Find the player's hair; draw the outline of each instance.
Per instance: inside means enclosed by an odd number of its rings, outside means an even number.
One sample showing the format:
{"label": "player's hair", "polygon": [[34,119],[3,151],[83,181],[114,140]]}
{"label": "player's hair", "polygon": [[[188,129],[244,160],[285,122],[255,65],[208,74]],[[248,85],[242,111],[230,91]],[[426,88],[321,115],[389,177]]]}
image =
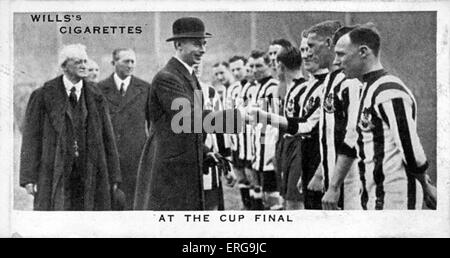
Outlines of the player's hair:
{"label": "player's hair", "polygon": [[271,63],[270,62],[270,59],[266,52],[259,50],[252,50],[250,54],[250,58],[257,59],[262,57],[264,58],[264,62],[267,64]]}
{"label": "player's hair", "polygon": [[344,35],[348,33],[357,27],[355,26],[345,26],[340,28],[334,33],[333,38],[333,45],[336,45],[337,41]]}
{"label": "player's hair", "polygon": [[213,69],[214,68],[221,66],[221,65],[227,68],[229,68],[229,63],[225,61],[219,61],[221,62],[217,62],[213,65]]}
{"label": "player's hair", "polygon": [[359,26],[355,28],[349,32],[349,36],[352,43],[361,46],[361,45],[365,45],[371,49],[374,53],[375,56],[378,56],[380,49],[381,45],[381,41],[380,36],[376,29],[370,24],[364,24],[366,25]]}
{"label": "player's hair", "polygon": [[296,70],[301,68],[302,62],[301,51],[297,48],[292,46],[290,47],[283,48],[277,56],[277,61],[279,61],[280,62],[290,70]]}
{"label": "player's hair", "polygon": [[112,53],[112,57],[113,61],[115,61],[119,60],[119,53],[125,51],[130,51],[134,52],[134,50],[130,48],[117,48],[115,49],[114,49]]}
{"label": "player's hair", "polygon": [[341,22],[336,20],[328,20],[323,22],[322,22],[315,25],[309,28],[307,33],[310,34],[314,33],[318,35],[319,36],[326,38],[332,38],[334,33],[342,26]]}
{"label": "player's hair", "polygon": [[87,58],[86,47],[85,45],[79,44],[70,44],[72,45],[67,45],[62,48],[59,54],[58,59],[58,64],[61,68],[65,66],[68,59],[77,58],[82,56]]}
{"label": "player's hair", "polygon": [[291,42],[286,39],[280,38],[282,39],[276,39],[271,42],[270,45],[279,45],[283,47],[283,48],[290,47],[292,46]]}
{"label": "player's hair", "polygon": [[228,60],[229,65],[230,64],[239,60],[242,60],[244,65],[248,64],[247,63],[247,59],[243,56],[240,56],[236,55],[232,57]]}

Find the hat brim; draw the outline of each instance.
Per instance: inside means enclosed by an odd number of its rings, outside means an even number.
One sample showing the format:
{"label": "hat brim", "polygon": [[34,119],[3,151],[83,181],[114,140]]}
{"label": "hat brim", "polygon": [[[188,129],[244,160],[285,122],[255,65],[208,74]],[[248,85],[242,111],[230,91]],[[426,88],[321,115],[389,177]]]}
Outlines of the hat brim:
{"label": "hat brim", "polygon": [[173,40],[182,39],[190,39],[207,38],[211,38],[212,36],[212,34],[207,32],[205,33],[200,33],[202,34],[194,33],[186,33],[172,36],[171,38],[166,39],[166,42],[175,41]]}

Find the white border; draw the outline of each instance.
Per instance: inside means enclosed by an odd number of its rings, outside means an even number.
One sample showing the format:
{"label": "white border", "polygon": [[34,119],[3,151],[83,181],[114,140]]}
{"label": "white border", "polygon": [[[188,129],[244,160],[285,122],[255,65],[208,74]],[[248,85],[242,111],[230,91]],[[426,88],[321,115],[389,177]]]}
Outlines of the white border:
{"label": "white border", "polygon": [[[438,11],[437,46],[437,92],[438,96],[437,107],[438,117],[437,138],[437,166],[439,197],[437,211],[428,211],[336,212],[312,211],[282,212],[291,217],[296,223],[255,223],[251,222],[237,223],[185,223],[182,219],[184,214],[209,214],[212,221],[217,221],[220,214],[245,214],[247,219],[259,212],[241,212],[237,211],[215,212],[124,212],[118,213],[110,212],[102,213],[88,212],[80,213],[58,212],[51,213],[43,212],[5,211],[4,206],[12,211],[12,173],[3,173],[12,170],[12,98],[12,77],[4,73],[0,74],[1,121],[0,126],[0,190],[0,236],[10,236],[17,231],[21,236],[44,237],[72,236],[83,237],[96,237],[100,236],[119,237],[296,237],[372,237],[376,236],[399,237],[426,237],[450,236],[450,172],[450,167],[448,159],[450,109],[449,30],[450,5],[445,2],[361,2],[339,1],[328,2],[298,1],[193,1],[188,1],[118,2],[106,1],[100,2],[87,1],[69,2],[0,2],[0,25],[9,24],[9,33],[0,30],[0,56],[10,57],[0,59],[0,64],[8,62],[5,67],[11,68],[13,63],[12,50],[12,13],[17,12],[115,12],[152,11],[179,11],[183,12],[198,11],[334,11],[342,12],[407,11]],[[171,223],[157,223],[160,214],[177,214],[176,220]]]}

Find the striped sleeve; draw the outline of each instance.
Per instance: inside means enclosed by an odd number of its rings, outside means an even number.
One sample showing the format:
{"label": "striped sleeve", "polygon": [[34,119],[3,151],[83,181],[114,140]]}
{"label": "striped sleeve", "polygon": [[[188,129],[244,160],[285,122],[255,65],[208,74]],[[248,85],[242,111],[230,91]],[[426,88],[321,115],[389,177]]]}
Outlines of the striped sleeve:
{"label": "striped sleeve", "polygon": [[309,102],[312,97],[313,101],[313,106],[309,109],[307,114],[304,114],[301,118],[297,117],[287,118],[288,126],[287,133],[294,135],[297,134],[308,134],[312,132],[314,128],[318,125],[320,117],[320,113],[321,109],[320,108],[321,102],[320,98],[322,91],[320,86],[309,100],[305,100]]}
{"label": "striped sleeve", "polygon": [[383,121],[387,123],[398,147],[403,155],[403,160],[409,173],[414,174],[420,174],[424,173],[428,166],[428,162],[418,135],[417,132],[417,127],[415,117],[415,105],[411,98],[394,98],[388,101],[385,101],[377,105],[379,114]]}
{"label": "striped sleeve", "polygon": [[277,111],[276,105],[278,105],[278,102],[276,101],[277,97],[277,89],[276,85],[272,85],[268,87],[268,88],[265,95],[268,107],[268,112],[278,114]]}
{"label": "striped sleeve", "polygon": [[343,154],[349,157],[356,158],[356,148],[355,148],[357,136],[356,128],[357,124],[357,119],[359,106],[360,102],[359,101],[360,97],[361,85],[359,81],[355,79],[351,80],[346,80],[342,83],[342,87],[347,90],[348,93],[346,102],[348,103],[347,111],[347,124],[344,139],[341,145],[337,147],[338,154]]}

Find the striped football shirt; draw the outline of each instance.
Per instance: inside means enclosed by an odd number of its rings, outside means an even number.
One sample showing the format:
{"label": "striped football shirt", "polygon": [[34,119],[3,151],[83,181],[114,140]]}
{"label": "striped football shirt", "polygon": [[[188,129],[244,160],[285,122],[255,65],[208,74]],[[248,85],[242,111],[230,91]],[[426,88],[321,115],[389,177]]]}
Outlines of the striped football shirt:
{"label": "striped football shirt", "polygon": [[389,74],[384,70],[379,70],[363,75],[363,87],[357,117],[356,131],[347,132],[342,152],[346,153],[350,147],[356,147],[359,160],[358,165],[362,187],[361,204],[363,209],[420,209],[422,205],[421,190],[418,186],[413,175],[424,173],[428,166],[427,160],[421,143],[417,133],[417,106],[416,101],[412,93],[399,78]]}
{"label": "striped football shirt", "polygon": [[[274,171],[274,166],[273,161],[275,154],[275,147],[278,137],[278,128],[265,124],[259,123],[254,126],[255,137],[254,135],[254,144],[255,156],[253,162],[253,169],[260,171]],[[253,102],[261,107],[265,112],[276,113],[275,103],[274,100],[277,95],[277,90],[279,81],[269,76],[258,81],[257,80],[256,93]]]}

